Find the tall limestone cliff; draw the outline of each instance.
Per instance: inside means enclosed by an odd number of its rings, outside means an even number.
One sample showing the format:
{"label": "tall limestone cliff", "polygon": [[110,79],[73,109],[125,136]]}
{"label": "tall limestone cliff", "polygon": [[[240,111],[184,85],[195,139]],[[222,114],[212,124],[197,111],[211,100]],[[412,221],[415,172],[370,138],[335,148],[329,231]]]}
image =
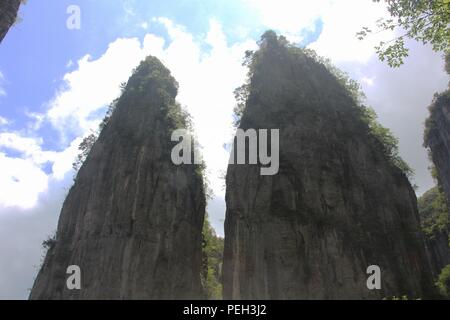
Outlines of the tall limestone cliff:
{"label": "tall limestone cliff", "polygon": [[0,43],[3,40],[10,28],[16,21],[20,5],[23,0],[2,0],[0,3]]}
{"label": "tall limestone cliff", "polygon": [[[170,142],[173,129],[186,126],[186,119],[175,100],[178,85],[167,69],[155,57],[148,57],[133,73],[116,105],[114,112],[96,141],[80,170],[63,206],[55,239],[50,242],[49,249],[31,292],[30,299],[183,299],[204,297],[201,285],[202,251],[202,229],[205,212],[205,199],[203,182],[199,166],[189,165],[174,166],[171,160],[171,150],[175,142]],[[81,290],[67,290],[66,279],[70,276],[65,272],[70,265],[79,266],[81,271]]]}
{"label": "tall limestone cliff", "polygon": [[[237,91],[237,96],[246,102],[240,122],[241,129],[279,129],[279,172],[275,175],[260,175],[260,164],[229,165],[226,180],[226,211],[223,277],[224,299],[375,299],[403,295],[426,298],[434,294],[430,269],[421,232],[415,193],[406,176],[397,166],[402,163],[390,144],[382,140],[390,138],[382,127],[373,122],[373,115],[357,101],[346,87],[351,87],[352,81],[345,86],[309,51],[293,47],[283,38],[270,31],[263,34],[258,51],[246,55],[249,72],[249,83]],[[377,265],[381,270],[381,290],[367,288],[367,267]]]}
{"label": "tall limestone cliff", "polygon": [[[434,164],[435,170],[434,174],[438,181],[445,195],[447,204],[450,206],[450,88],[440,94],[436,94],[430,107],[429,106],[430,116],[426,121],[424,139],[424,146],[429,149],[430,156]],[[446,56],[446,70],[449,75],[450,73],[450,52]]]}

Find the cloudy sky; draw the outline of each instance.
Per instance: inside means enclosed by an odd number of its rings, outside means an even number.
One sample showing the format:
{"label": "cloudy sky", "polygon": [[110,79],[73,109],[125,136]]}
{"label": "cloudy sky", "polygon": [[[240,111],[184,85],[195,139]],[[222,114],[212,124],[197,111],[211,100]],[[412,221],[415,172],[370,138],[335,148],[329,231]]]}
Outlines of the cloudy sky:
{"label": "cloudy sky", "polygon": [[[401,155],[415,170],[414,183],[418,185],[417,194],[421,194],[434,184],[427,169],[429,164],[422,142],[423,125],[433,93],[444,89],[448,82],[440,55],[417,42],[407,42],[411,54],[402,67],[394,70],[379,62],[372,47],[381,39],[390,40],[398,31],[380,34],[363,42],[357,40],[354,34],[364,26],[371,26],[379,18],[386,15],[384,6],[368,0],[318,0],[314,1],[224,0],[211,1],[191,0],[175,1],[47,0],[31,1],[20,10],[21,22],[12,28],[0,46],[0,299],[26,298],[42,259],[41,242],[54,232],[62,202],[73,181],[72,163],[81,139],[97,127],[106,110],[107,105],[118,96],[120,83],[127,80],[132,70],[146,55],[156,55],[169,68],[180,84],[178,99],[191,113],[207,165],[208,178],[215,195],[208,207],[211,221],[217,232],[222,235],[225,207],[222,177],[229,157],[223,146],[232,138],[232,110],[235,103],[232,91],[244,82],[246,71],[241,64],[244,51],[255,47],[259,36],[267,29],[274,29],[299,45],[310,47],[330,59],[362,84],[369,103],[377,111],[381,123],[390,128],[399,139]],[[77,5],[81,11],[81,28],[75,30],[66,28],[69,5]]]}

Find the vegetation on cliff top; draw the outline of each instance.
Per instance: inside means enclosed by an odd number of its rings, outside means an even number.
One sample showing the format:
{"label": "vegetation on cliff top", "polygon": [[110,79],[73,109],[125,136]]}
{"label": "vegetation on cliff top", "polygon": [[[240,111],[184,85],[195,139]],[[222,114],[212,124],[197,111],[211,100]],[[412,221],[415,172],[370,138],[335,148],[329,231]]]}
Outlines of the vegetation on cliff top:
{"label": "vegetation on cliff top", "polygon": [[171,76],[170,72],[156,57],[150,56],[141,62],[139,66],[133,70],[132,75],[127,83],[122,83],[120,97],[114,100],[108,107],[104,118],[100,123],[98,129],[85,137],[79,146],[80,153],[72,166],[77,172],[87,157],[92,147],[102,132],[108,125],[116,109],[119,104],[127,104],[127,100],[132,96],[138,96],[140,100],[144,101],[148,100],[150,105],[152,100],[151,96],[158,96],[160,103],[159,110],[163,119],[165,119],[167,126],[167,133],[170,134],[174,130],[180,128],[186,129],[192,133],[193,130],[190,116],[186,110],[175,100],[178,90],[178,84],[175,79]]}
{"label": "vegetation on cliff top", "polygon": [[[331,73],[339,84],[353,101],[353,105],[348,108],[352,109],[360,120],[367,125],[367,133],[374,139],[374,145],[378,146],[394,166],[398,167],[403,172],[410,178],[412,177],[414,172],[409,166],[401,157],[399,153],[398,140],[389,129],[382,126],[377,120],[377,116],[374,110],[365,104],[365,96],[358,82],[350,78],[347,74],[336,67],[327,59],[320,57],[312,49],[299,48],[288,42],[284,36],[279,36],[273,31],[269,30],[263,34],[258,44],[259,50],[246,52],[243,65],[248,67],[247,79],[245,83],[235,90],[236,105],[234,109],[235,127],[239,126],[248,99],[251,93],[251,83],[257,68],[264,55],[270,50],[270,52],[288,57],[301,57],[302,60],[309,64],[314,63],[322,65]],[[307,57],[306,62],[303,57]],[[310,72],[314,72],[313,68]]]}

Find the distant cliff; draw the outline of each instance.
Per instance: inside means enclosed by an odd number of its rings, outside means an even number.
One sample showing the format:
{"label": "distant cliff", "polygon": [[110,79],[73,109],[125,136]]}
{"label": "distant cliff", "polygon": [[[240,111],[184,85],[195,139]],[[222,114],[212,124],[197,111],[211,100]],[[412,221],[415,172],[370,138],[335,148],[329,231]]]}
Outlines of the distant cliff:
{"label": "distant cliff", "polygon": [[20,5],[23,0],[2,0],[0,3],[0,41],[1,43],[11,26],[15,23]]}
{"label": "distant cliff", "polygon": [[[272,32],[265,32],[259,44],[259,51],[246,53],[246,62],[249,67],[249,82],[235,93],[245,108],[237,108],[237,113],[242,115],[239,127],[243,129],[279,129],[279,172],[275,175],[260,175],[260,165],[229,165],[226,180],[226,204],[224,267],[223,272],[224,298],[242,299],[378,299],[391,296],[429,297],[435,294],[419,221],[416,196],[402,168],[407,167],[395,150],[395,139],[382,127],[375,122],[373,113],[358,103],[353,90],[356,85],[337,72],[333,75],[310,51],[297,48]],[[366,272],[369,265],[378,265],[381,270],[381,289],[368,290],[366,283],[369,276]]]}
{"label": "distant cliff", "polygon": [[[47,242],[49,249],[30,294],[30,299],[179,299],[204,298],[204,293],[201,284],[202,254],[202,229],[205,212],[205,199],[202,175],[198,165],[173,165],[171,159],[171,133],[176,128],[187,127],[186,118],[175,100],[178,85],[167,69],[155,57],[148,57],[131,76],[111,116],[80,169],[75,182],[64,203],[60,217],[56,237]],[[69,265],[78,265],[81,270],[81,290],[69,290],[66,286],[66,270]]]}
{"label": "distant cliff", "polygon": [[[450,205],[450,89],[449,89],[439,94],[435,94],[433,101],[429,108],[430,113],[429,117],[426,121],[424,139],[424,146],[429,149],[430,156],[434,164],[434,174],[445,195],[447,204]],[[447,54],[446,59],[446,70],[450,75],[450,54]]]}

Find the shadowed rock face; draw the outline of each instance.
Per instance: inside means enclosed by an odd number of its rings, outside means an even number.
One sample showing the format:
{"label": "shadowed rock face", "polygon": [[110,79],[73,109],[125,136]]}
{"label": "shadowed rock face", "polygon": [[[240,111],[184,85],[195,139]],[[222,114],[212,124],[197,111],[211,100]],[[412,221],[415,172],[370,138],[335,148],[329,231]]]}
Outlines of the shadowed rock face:
{"label": "shadowed rock face", "polygon": [[[173,166],[170,155],[172,145],[170,138],[173,129],[184,124],[183,117],[176,117],[176,104],[177,84],[168,71],[156,58],[149,57],[139,67],[130,79],[110,120],[100,135],[83,165],[64,203],[59,221],[55,243],[50,247],[30,295],[30,299],[182,299],[203,297],[200,278],[202,257],[201,237],[205,208],[205,199],[202,179],[197,167],[192,165]],[[68,290],[66,286],[66,270],[69,265],[78,265],[81,269],[81,290]]]}
{"label": "shadowed rock face", "polygon": [[16,20],[18,11],[20,6],[21,0],[2,0],[0,3],[0,41],[1,43],[11,26],[13,25]]}
{"label": "shadowed rock face", "polygon": [[[433,293],[431,276],[420,228],[415,194],[407,178],[388,158],[368,131],[367,124],[362,121],[355,102],[324,66],[319,64],[297,49],[288,48],[274,35],[262,41],[259,51],[253,55],[248,100],[239,126],[244,129],[280,129],[280,169],[276,176],[260,176],[260,165],[229,165],[226,180],[226,211],[223,279],[224,283],[224,298],[233,299],[375,299],[392,296],[426,297]],[[378,265],[381,269],[381,290],[368,290],[366,283],[368,276],[366,270],[369,265]]]}
{"label": "shadowed rock face", "polygon": [[431,269],[433,273],[433,276],[437,279],[442,270],[445,266],[450,264],[450,252],[449,241],[450,237],[449,228],[437,233],[432,237],[427,237],[426,240],[427,253],[428,253],[431,264]]}
{"label": "shadowed rock face", "polygon": [[437,178],[446,198],[447,204],[450,204],[450,90],[448,90],[436,96],[430,108],[430,115],[427,121],[425,139],[425,145],[429,148],[431,157],[436,169]]}

